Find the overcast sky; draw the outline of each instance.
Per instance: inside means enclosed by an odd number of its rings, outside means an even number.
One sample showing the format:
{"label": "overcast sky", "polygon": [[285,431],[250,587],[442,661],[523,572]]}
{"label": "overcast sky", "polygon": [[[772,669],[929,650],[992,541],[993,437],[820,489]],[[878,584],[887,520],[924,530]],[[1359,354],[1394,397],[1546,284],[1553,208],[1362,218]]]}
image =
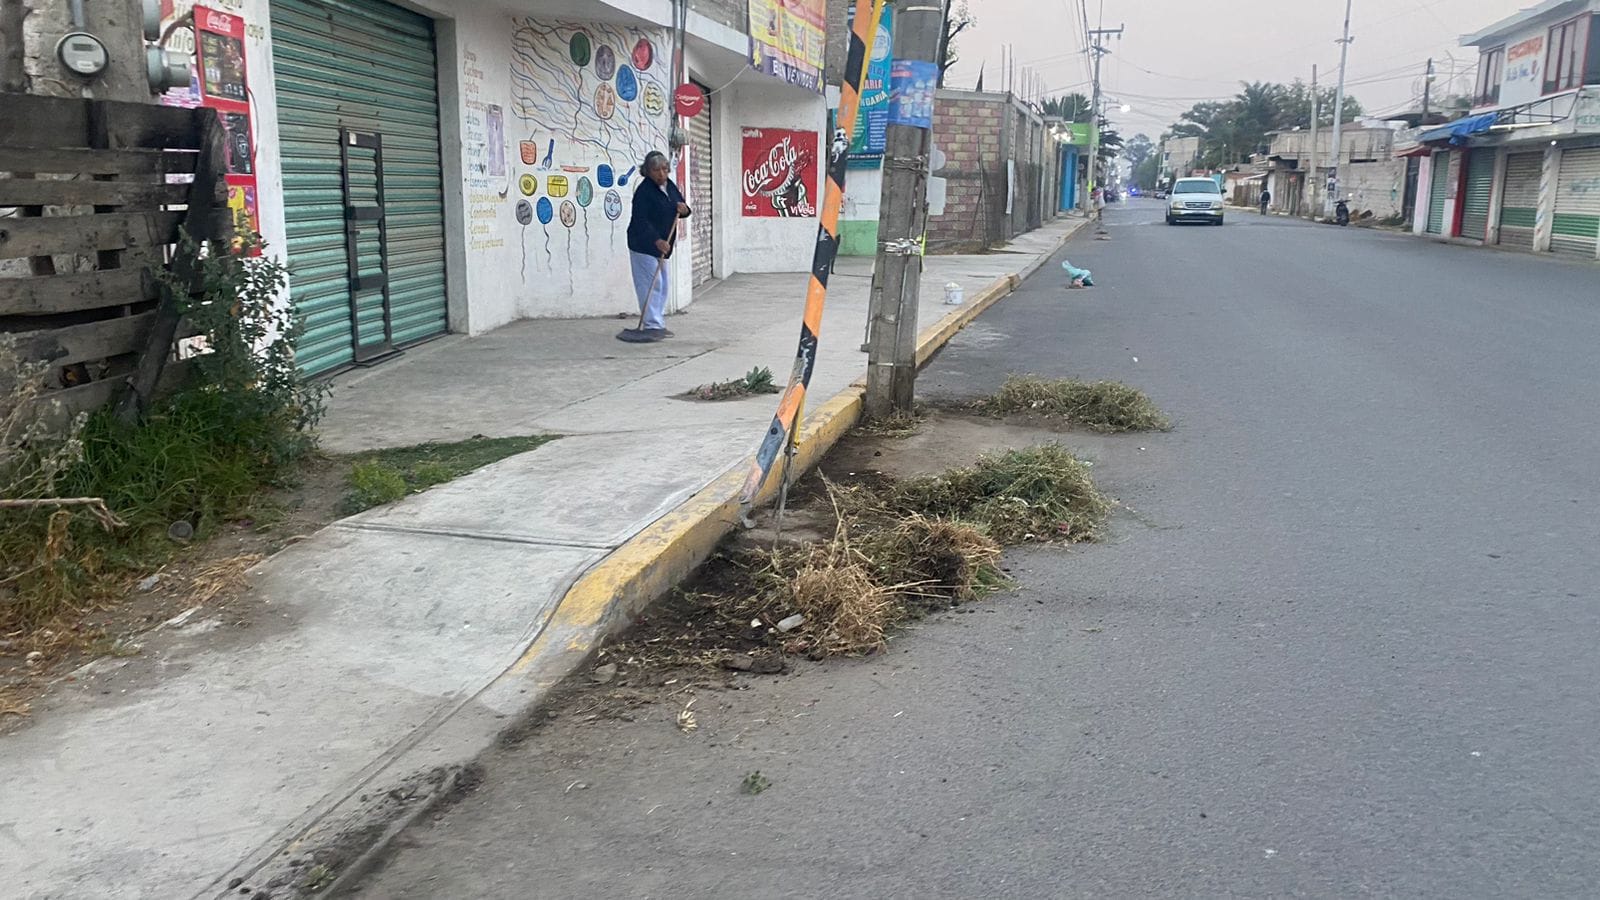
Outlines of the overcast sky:
{"label": "overcast sky", "polygon": [[[1320,65],[1320,80],[1331,86],[1336,79],[1345,0],[1086,0],[1091,27],[1108,27],[1127,26],[1124,38],[1107,40],[1112,53],[1102,63],[1102,81],[1107,95],[1134,108],[1127,115],[1113,108],[1111,119],[1128,136],[1142,131],[1154,139],[1196,100],[1232,96],[1241,81],[1309,81],[1313,63]],[[1347,90],[1371,112],[1388,112],[1412,105],[1421,92],[1425,60],[1432,54],[1443,79],[1449,77],[1452,53],[1459,72],[1476,65],[1476,49],[1459,47],[1458,38],[1513,14],[1533,0],[1354,0]],[[1019,73],[1024,65],[1042,76],[1050,94],[1089,90],[1077,0],[967,0],[979,24],[959,38],[960,60],[948,76],[948,87],[973,87],[983,66],[986,90],[1002,89],[1002,46],[1013,47]]]}

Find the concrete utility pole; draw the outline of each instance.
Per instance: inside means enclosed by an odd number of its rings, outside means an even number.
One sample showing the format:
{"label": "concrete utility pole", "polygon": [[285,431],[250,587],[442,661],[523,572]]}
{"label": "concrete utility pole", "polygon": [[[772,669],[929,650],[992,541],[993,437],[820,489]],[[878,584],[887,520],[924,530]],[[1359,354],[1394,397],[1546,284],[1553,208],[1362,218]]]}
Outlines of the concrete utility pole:
{"label": "concrete utility pole", "polygon": [[[873,282],[876,288],[871,297],[866,416],[881,419],[896,411],[909,412],[913,408],[916,370],[916,345],[922,249],[931,147],[931,129],[890,121],[886,135],[879,229],[879,246]],[[934,62],[947,11],[946,0],[894,0],[894,59],[898,62]]]}
{"label": "concrete utility pole", "polygon": [[[1341,52],[1339,80],[1336,95],[1333,126],[1333,176],[1331,183],[1333,188],[1329,200],[1335,202],[1341,194],[1342,188],[1341,170],[1343,158],[1342,147],[1342,123],[1348,49],[1352,41],[1350,34],[1350,20],[1352,0],[1347,0],[1342,39],[1340,40]],[[1331,213],[1331,208],[1325,205],[1325,213]]]}
{"label": "concrete utility pole", "polygon": [[1434,58],[1428,58],[1425,74],[1425,82],[1422,103],[1422,117],[1419,125],[1426,126],[1431,104],[1431,85],[1434,78]]}
{"label": "concrete utility pole", "polygon": [[1093,85],[1093,93],[1091,105],[1091,140],[1088,158],[1088,186],[1085,192],[1085,210],[1093,213],[1093,193],[1098,184],[1097,172],[1099,163],[1101,108],[1102,104],[1101,75],[1101,63],[1103,56],[1112,52],[1105,48],[1101,39],[1104,36],[1115,35],[1120,39],[1126,26],[1120,26],[1115,29],[1091,29],[1089,33],[1092,44],[1090,50],[1094,58]]}
{"label": "concrete utility pole", "polygon": [[1318,142],[1320,119],[1320,99],[1318,77],[1318,67],[1314,63],[1312,72],[1311,91],[1313,106],[1310,127],[1309,174],[1307,188],[1308,194],[1305,205],[1309,218],[1315,218],[1317,210],[1321,208],[1319,202],[1322,177],[1319,168],[1320,158]]}

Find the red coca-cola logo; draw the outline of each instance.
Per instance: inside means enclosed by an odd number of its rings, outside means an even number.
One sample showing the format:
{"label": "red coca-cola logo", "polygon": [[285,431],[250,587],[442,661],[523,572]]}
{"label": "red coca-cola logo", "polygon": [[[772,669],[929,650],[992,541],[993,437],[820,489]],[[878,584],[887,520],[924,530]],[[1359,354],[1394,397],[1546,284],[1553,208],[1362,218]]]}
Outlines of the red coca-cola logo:
{"label": "red coca-cola logo", "polygon": [[799,152],[794,148],[792,138],[786,136],[769,150],[767,159],[753,169],[748,169],[744,174],[744,189],[746,196],[755,196],[781,186],[789,177],[791,172],[799,159]]}
{"label": "red coca-cola logo", "polygon": [[200,27],[204,30],[227,34],[231,34],[233,30],[233,16],[208,9],[204,9]]}

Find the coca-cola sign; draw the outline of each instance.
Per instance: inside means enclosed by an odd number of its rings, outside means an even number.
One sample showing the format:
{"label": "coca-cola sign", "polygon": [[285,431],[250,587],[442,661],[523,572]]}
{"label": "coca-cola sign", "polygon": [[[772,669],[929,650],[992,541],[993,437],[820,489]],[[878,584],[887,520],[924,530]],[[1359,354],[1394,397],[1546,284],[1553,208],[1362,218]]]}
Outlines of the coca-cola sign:
{"label": "coca-cola sign", "polygon": [[763,128],[747,128],[743,130],[742,214],[749,217],[816,217],[819,186],[817,156],[819,137],[818,132]]}

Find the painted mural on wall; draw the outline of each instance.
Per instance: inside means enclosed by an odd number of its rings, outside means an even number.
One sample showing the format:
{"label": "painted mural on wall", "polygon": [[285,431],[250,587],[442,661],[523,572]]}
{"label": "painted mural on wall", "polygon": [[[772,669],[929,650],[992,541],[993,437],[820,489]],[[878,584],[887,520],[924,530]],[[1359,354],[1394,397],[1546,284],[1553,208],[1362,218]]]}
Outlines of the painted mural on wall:
{"label": "painted mural on wall", "polygon": [[749,217],[817,217],[816,199],[812,195],[818,179],[817,149],[818,132],[766,128],[747,128],[742,130],[742,215]]}
{"label": "painted mural on wall", "polygon": [[[515,174],[517,192],[510,199],[522,229],[524,282],[539,270],[555,271],[557,251],[562,253],[570,289],[574,263],[587,265],[597,239],[620,254],[626,193],[638,185],[638,163],[652,150],[668,151],[670,62],[660,37],[642,30],[597,23],[569,24],[515,17],[512,23],[509,102],[503,124],[504,140],[515,149],[505,159]],[[530,266],[529,239],[535,242]]]}

